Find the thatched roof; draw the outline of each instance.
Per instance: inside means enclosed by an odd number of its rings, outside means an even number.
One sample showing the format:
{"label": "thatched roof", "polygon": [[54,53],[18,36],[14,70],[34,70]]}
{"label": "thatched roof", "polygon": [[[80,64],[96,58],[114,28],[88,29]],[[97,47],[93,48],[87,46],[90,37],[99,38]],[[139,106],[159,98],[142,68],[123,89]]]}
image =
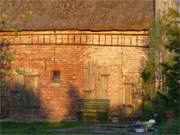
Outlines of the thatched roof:
{"label": "thatched roof", "polygon": [[[64,30],[69,29],[74,30],[72,29],[87,30],[143,30],[147,29],[152,19],[153,15],[153,0],[1,0],[0,7],[2,8],[0,11],[3,16],[0,21],[0,23],[7,24],[19,29],[24,30],[48,30],[53,29]],[[32,14],[32,19],[28,20],[22,14]]]}

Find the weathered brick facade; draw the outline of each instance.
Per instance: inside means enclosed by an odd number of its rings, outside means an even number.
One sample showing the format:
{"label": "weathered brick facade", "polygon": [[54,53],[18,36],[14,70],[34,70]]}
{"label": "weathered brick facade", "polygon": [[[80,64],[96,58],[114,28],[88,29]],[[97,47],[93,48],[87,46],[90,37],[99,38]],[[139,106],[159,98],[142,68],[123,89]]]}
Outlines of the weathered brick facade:
{"label": "weathered brick facade", "polygon": [[[12,65],[13,68],[18,68],[24,71],[23,75],[16,75],[14,84],[25,87],[28,96],[24,97],[24,104],[20,107],[22,111],[17,111],[17,107],[9,112],[15,116],[19,115],[22,116],[27,113],[42,118],[49,120],[56,121],[66,118],[71,118],[76,117],[76,112],[78,108],[77,104],[79,98],[88,99],[88,98],[95,99],[110,99],[110,110],[109,115],[110,115],[116,112],[120,117],[125,115],[122,113],[130,114],[135,112],[137,105],[141,103],[137,96],[138,84],[140,77],[140,73],[146,60],[147,46],[147,31],[117,31],[101,32],[79,31],[32,31],[30,32],[20,32],[16,37],[7,32],[0,33],[0,37],[11,39],[11,47],[16,58]],[[55,70],[59,73],[57,82],[53,82],[53,73]],[[15,90],[15,93],[22,93]]]}
{"label": "weathered brick facade", "polygon": [[[24,72],[15,76],[12,82],[14,86],[12,90],[11,94],[19,97],[20,102],[15,104],[11,102],[10,106],[7,106],[11,116],[18,118],[17,116],[38,120],[39,119],[58,121],[67,118],[72,118],[77,116],[78,104],[79,99],[106,99],[110,100],[110,105],[109,116],[115,115],[121,117],[130,115],[135,113],[141,103],[137,93],[141,79],[140,74],[144,66],[146,60],[148,48],[147,41],[147,31],[151,22],[154,20],[157,15],[165,13],[169,7],[177,7],[177,0],[114,0],[54,0],[50,1],[38,0],[26,0],[7,1],[5,0],[1,2],[2,9],[0,12],[0,38],[7,38],[11,43],[11,48],[16,58],[12,64],[12,68],[19,69]],[[5,32],[13,30],[10,28],[21,30],[18,34],[18,36],[14,36],[12,32]],[[29,16],[32,19],[28,20]]]}

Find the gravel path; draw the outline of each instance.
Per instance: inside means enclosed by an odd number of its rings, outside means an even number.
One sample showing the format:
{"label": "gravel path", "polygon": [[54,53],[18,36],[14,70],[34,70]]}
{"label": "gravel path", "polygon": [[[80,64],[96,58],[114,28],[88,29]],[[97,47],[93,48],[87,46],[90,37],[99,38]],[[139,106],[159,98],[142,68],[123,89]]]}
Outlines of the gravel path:
{"label": "gravel path", "polygon": [[151,135],[151,133],[136,133],[134,132],[132,127],[130,125],[126,125],[110,124],[97,124],[97,125],[81,126],[71,128],[61,129],[53,129],[48,131],[48,132],[59,133],[65,133],[81,135],[85,134],[86,135],[92,135],[96,134],[101,135]]}

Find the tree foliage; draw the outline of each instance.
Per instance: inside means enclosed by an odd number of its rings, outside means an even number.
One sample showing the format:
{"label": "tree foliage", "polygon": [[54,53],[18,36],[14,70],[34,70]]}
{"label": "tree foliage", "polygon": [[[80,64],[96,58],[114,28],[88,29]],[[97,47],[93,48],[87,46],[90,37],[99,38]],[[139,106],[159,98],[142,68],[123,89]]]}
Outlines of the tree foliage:
{"label": "tree foliage", "polygon": [[[10,44],[11,44],[9,39],[7,39],[0,37],[0,93],[1,99],[3,102],[4,103],[0,102],[0,117],[3,117],[7,115],[8,107],[10,98],[16,99],[14,101],[18,99],[19,98],[15,95],[11,95],[9,98],[8,91],[9,93],[8,89],[10,89],[11,79],[12,81],[13,77],[21,72],[18,68],[16,69],[12,69],[12,62],[14,61],[15,57],[11,49]],[[8,13],[3,13],[3,11],[1,15],[0,13],[0,30],[7,30],[13,32],[15,36],[18,36],[18,29],[13,26],[12,26],[7,22],[11,22],[12,20],[12,16],[8,15]],[[16,16],[18,17],[28,21],[33,19],[32,13],[33,12],[28,10],[27,12],[23,12],[20,16]],[[16,0],[11,0],[13,1],[7,1],[12,4],[13,4],[17,2]],[[4,0],[0,0],[0,7],[2,6],[2,2],[4,2]],[[14,38],[13,36],[12,38]]]}
{"label": "tree foliage", "polygon": [[[149,50],[148,59],[146,66],[143,72],[142,71],[143,85],[144,93],[149,96],[148,100],[146,97],[147,102],[149,100],[153,102],[156,107],[156,112],[160,111],[159,112],[171,110],[177,112],[178,112],[180,105],[179,106],[180,88],[180,29],[180,25],[178,22],[180,19],[180,14],[176,11],[172,9],[170,9],[168,13],[166,15],[158,17],[151,27],[149,32],[150,36]],[[159,80],[163,81],[163,87],[156,87],[156,81]]]}
{"label": "tree foliage", "polygon": [[8,77],[10,76],[12,72],[10,71],[12,71],[11,68],[11,63],[14,59],[14,56],[12,52],[9,47],[9,43],[8,40],[2,39],[0,41],[0,90],[2,91],[6,91],[8,89],[7,82]]}
{"label": "tree foliage", "polygon": [[164,80],[165,85],[165,89],[164,87],[166,93],[163,95],[166,97],[167,101],[167,105],[172,109],[177,111],[179,109],[180,97],[180,28],[178,23],[177,22],[180,18],[180,14],[179,14],[173,10],[167,15],[168,19],[168,20],[166,24],[166,30],[165,32],[167,40],[166,47],[169,53],[168,61],[161,64],[162,66],[162,72],[165,77],[165,82]]}

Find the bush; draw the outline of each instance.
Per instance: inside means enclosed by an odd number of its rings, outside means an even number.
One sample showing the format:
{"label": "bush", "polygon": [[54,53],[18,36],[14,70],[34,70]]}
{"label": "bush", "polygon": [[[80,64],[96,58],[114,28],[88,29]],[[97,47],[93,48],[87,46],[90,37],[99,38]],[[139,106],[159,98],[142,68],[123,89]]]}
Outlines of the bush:
{"label": "bush", "polygon": [[179,135],[180,133],[180,128],[179,124],[180,126],[179,121],[180,119],[178,118],[176,118],[172,120],[167,122],[163,122],[160,127],[160,132],[159,130],[160,135]]}
{"label": "bush", "polygon": [[146,121],[152,118],[156,119],[157,115],[156,117],[156,110],[155,112],[156,108],[155,104],[151,101],[145,101],[143,105],[143,110],[141,115],[140,113],[140,119],[144,121]]}

